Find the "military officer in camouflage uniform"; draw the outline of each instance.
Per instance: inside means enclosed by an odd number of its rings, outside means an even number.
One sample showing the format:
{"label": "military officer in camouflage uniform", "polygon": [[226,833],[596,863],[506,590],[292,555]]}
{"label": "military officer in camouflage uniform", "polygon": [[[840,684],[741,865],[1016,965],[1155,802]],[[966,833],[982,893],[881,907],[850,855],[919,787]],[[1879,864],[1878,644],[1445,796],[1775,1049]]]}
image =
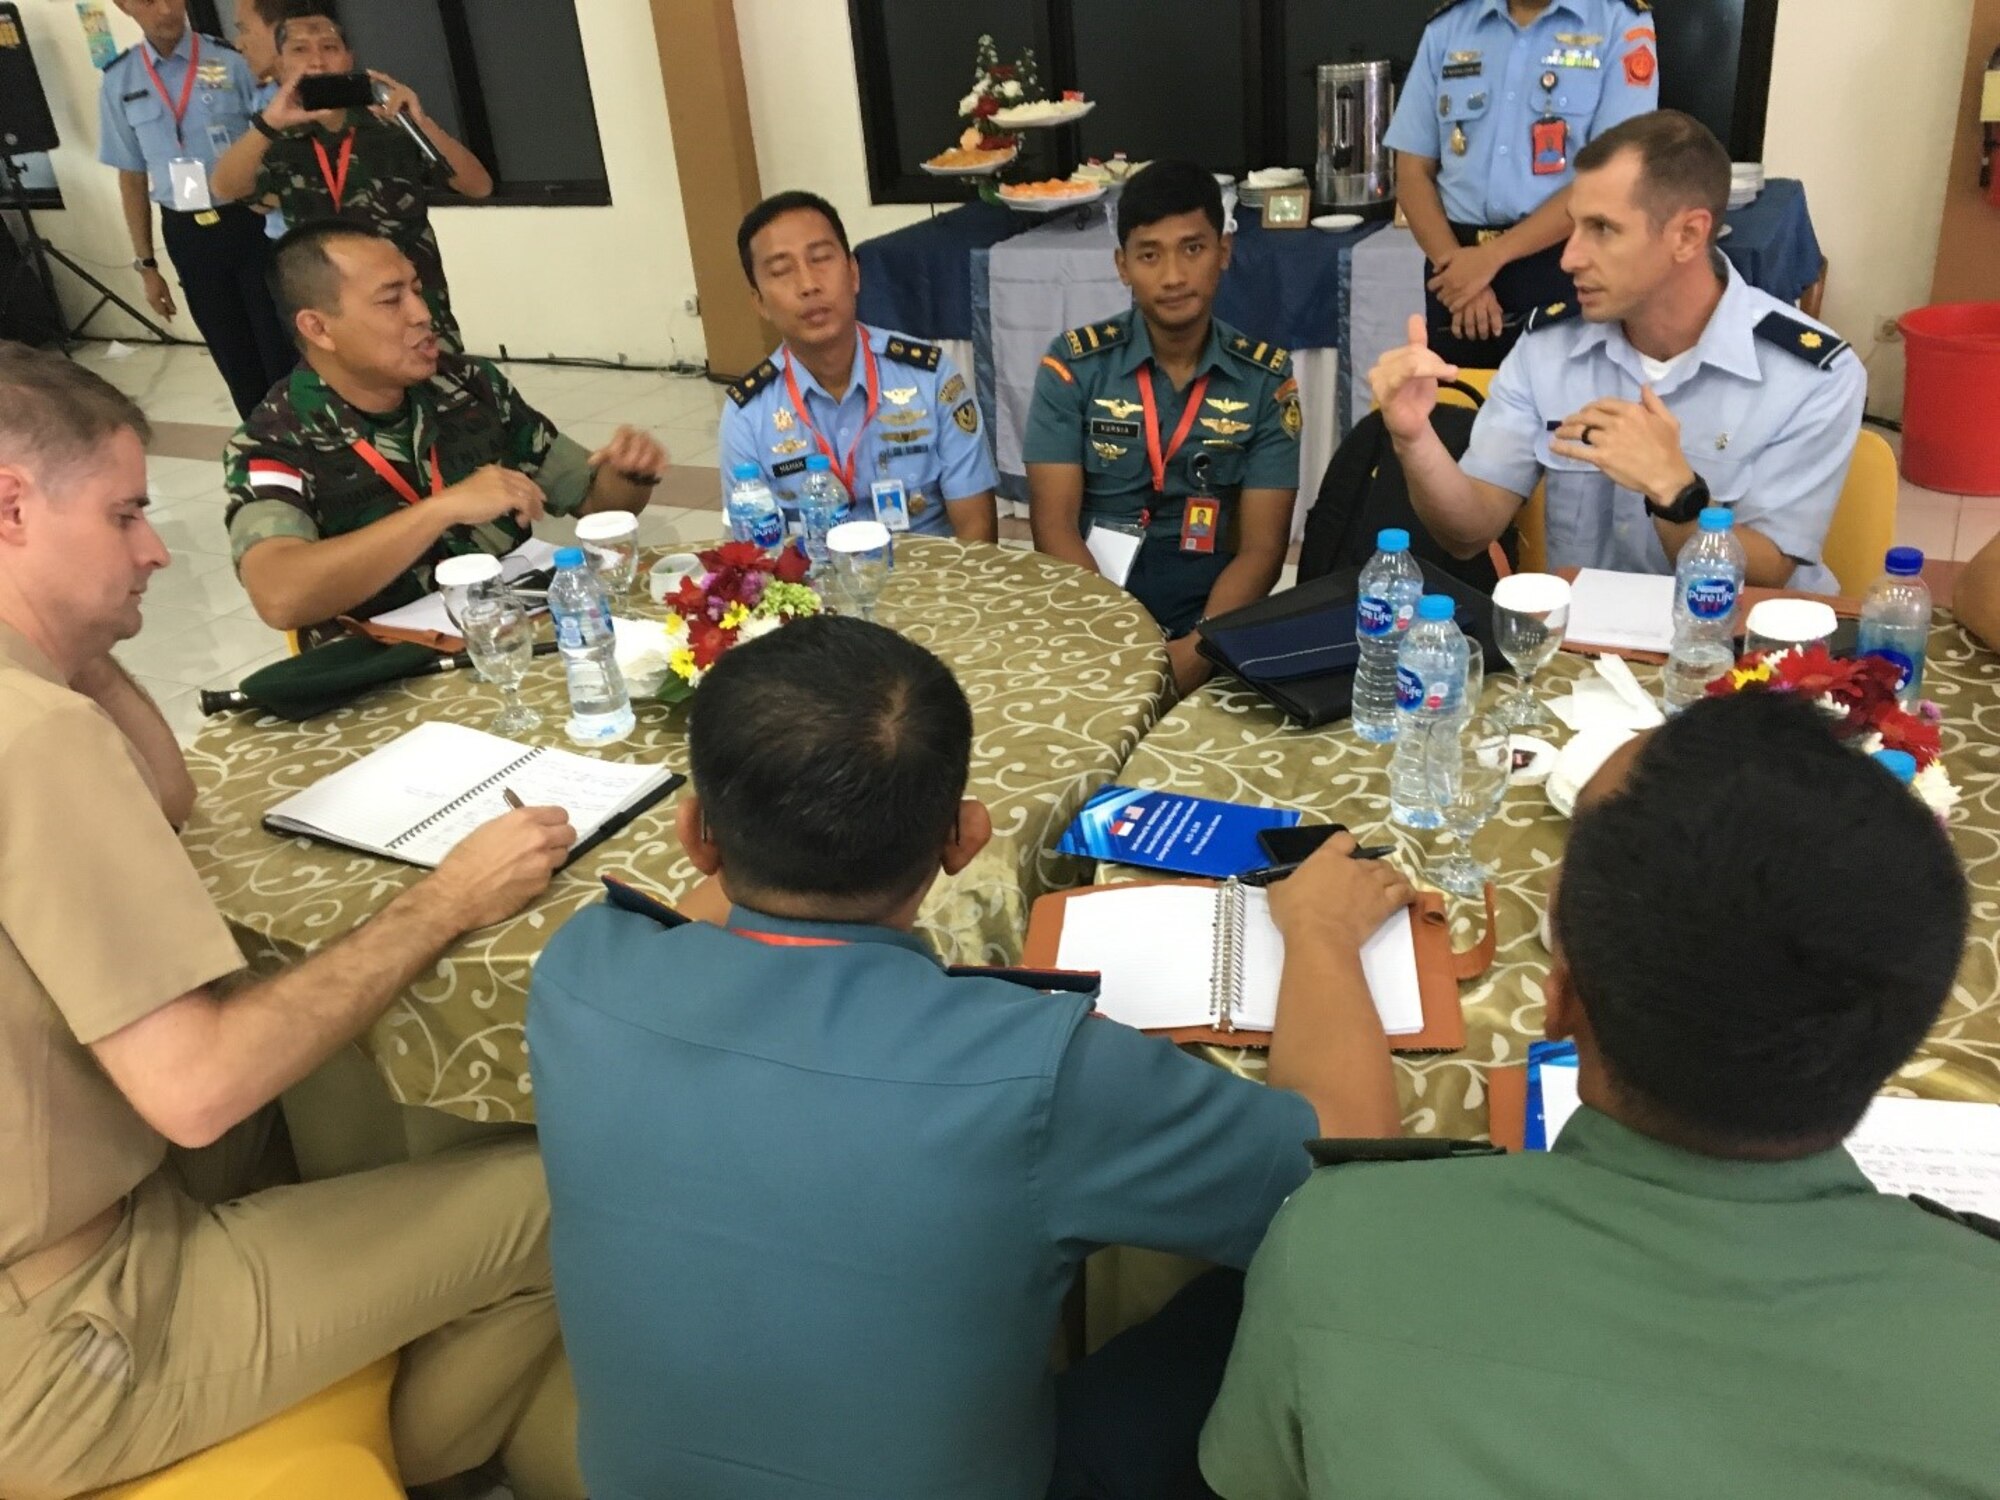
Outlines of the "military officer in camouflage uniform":
{"label": "military officer in camouflage uniform", "polygon": [[667,456],[654,438],[624,427],[596,454],[563,436],[522,398],[491,362],[441,352],[411,265],[393,243],[353,224],[324,222],[294,230],[278,248],[279,301],[299,337],[306,363],[239,428],[226,453],[227,525],[240,577],[262,619],[276,628],[327,635],[339,615],[369,616],[413,601],[432,589],[432,567],[445,556],[478,551],[502,555],[525,541],[540,516],[643,509],[664,471]]}
{"label": "military officer in camouflage uniform", "polygon": [[1187,692],[1209,674],[1191,631],[1200,619],[1256,602],[1270,592],[1285,561],[1299,476],[1297,387],[1286,351],[1232,330],[1209,311],[1229,254],[1219,192],[1212,176],[1190,163],[1163,161],[1134,176],[1118,202],[1118,267],[1135,300],[1131,313],[1060,335],[1041,362],[1024,447],[1036,549],[1104,574],[1131,590],[1165,630],[1177,683]]}
{"label": "military officer in camouflage uniform", "polygon": [[[440,250],[428,216],[429,206],[447,191],[482,199],[493,193],[492,175],[473,153],[428,116],[414,91],[379,72],[371,75],[389,90],[387,101],[373,110],[309,114],[298,105],[298,82],[302,77],[350,72],[356,63],[338,24],[326,16],[310,14],[283,21],[277,29],[281,91],[251,122],[253,128],[217,162],[213,185],[218,198],[272,201],[293,226],[336,217],[363,222],[393,240],[415,266],[438,332],[450,350],[463,349],[463,339],[452,311]],[[417,126],[438,155],[429,159],[395,117],[401,113]]]}

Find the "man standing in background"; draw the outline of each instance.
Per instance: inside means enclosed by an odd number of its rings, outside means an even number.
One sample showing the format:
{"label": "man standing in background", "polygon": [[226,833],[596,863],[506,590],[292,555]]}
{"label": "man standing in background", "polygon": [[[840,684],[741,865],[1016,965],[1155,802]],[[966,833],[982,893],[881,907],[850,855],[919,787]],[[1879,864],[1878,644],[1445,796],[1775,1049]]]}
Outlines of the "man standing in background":
{"label": "man standing in background", "polygon": [[[281,89],[278,74],[277,26],[289,15],[302,10],[302,0],[238,0],[234,24],[236,46],[250,66],[257,83],[255,98],[256,109],[260,113],[276,98]],[[289,226],[283,213],[272,206],[263,213],[267,235],[274,243],[283,237]]]}
{"label": "man standing in background", "polygon": [[171,321],[178,311],[155,254],[152,209],[160,205],[164,244],[186,294],[190,314],[208,346],[240,416],[247,416],[295,363],[295,351],[280,327],[268,285],[269,246],[260,216],[213,193],[210,176],[224,151],[248,130],[256,92],[250,66],[217,38],[198,36],[188,25],[186,0],[117,0],[120,9],[140,25],[145,39],[118,57],[105,71],[100,93],[101,161],[118,169],[125,218],[147,302],[158,315]]}

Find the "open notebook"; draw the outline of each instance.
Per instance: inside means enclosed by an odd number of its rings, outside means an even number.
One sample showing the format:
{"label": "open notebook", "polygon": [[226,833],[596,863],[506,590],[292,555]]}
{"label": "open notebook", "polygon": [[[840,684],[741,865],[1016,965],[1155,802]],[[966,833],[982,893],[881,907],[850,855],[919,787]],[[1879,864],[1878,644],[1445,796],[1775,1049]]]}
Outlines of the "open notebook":
{"label": "open notebook", "polygon": [[[1098,1010],[1109,1017],[1145,1031],[1174,1031],[1206,1027],[1222,1033],[1268,1033],[1274,1028],[1284,955],[1284,939],[1271,918],[1267,891],[1231,880],[1217,885],[1163,884],[1098,889],[1065,901],[1055,966],[1067,970],[1098,971],[1103,977]],[[1417,955],[1417,925],[1410,913],[1399,911],[1382,925],[1363,948],[1362,965],[1385,1030],[1392,1038],[1413,1036],[1427,1027]]]}
{"label": "open notebook", "polygon": [[470,832],[509,811],[502,789],[512,790],[526,805],[562,806],[568,813],[578,836],[571,861],[681,785],[684,778],[663,766],[605,760],[546,746],[531,747],[453,722],[426,722],[270,809],[262,822],[272,832],[303,835],[433,869]]}

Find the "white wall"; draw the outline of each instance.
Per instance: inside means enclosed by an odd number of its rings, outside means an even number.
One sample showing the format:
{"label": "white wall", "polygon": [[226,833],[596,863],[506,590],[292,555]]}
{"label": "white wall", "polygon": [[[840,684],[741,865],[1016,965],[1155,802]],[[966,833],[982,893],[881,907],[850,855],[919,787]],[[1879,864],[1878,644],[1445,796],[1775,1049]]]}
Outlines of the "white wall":
{"label": "white wall", "polygon": [[[613,200],[611,208],[443,208],[433,212],[458,314],[472,348],[491,351],[504,343],[517,357],[562,354],[661,363],[675,357],[698,361],[704,356],[700,323],[681,308],[695,285],[648,0],[590,0],[576,7]],[[113,170],[96,162],[99,74],[92,68],[74,6],[66,0],[23,0],[28,35],[64,144],[53,158],[66,210],[36,215],[44,233],[136,303],[140,301]],[[138,41],[138,27],[112,8],[112,23],[121,46]],[[74,280],[57,270],[74,313],[89,306]],[[130,325],[113,310],[91,325],[92,332],[113,332]],[[196,337],[184,307],[175,331]]]}

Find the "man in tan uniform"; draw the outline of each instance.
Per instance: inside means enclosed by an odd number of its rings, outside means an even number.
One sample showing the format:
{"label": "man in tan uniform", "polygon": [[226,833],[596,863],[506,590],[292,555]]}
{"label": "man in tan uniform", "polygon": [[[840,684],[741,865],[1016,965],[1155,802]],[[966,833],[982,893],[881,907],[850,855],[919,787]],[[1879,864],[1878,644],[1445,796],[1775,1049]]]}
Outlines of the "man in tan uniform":
{"label": "man in tan uniform", "polygon": [[400,1347],[393,1430],[406,1483],[434,1482],[503,1454],[518,1496],[581,1497],[574,1455],[574,1407],[549,1287],[546,1196],[536,1150],[516,1141],[205,1207],[161,1171],[167,1144],[203,1147],[251,1117],[369,1025],[399,991],[463,934],[516,912],[546,886],[574,835],[559,809],[525,809],[486,827],[354,933],[288,972],[255,983],[174,834],[195,793],[173,738],[151,702],[108,655],[137,631],[146,581],[169,557],[145,516],[144,416],[122,395],[67,360],[0,343],[0,1496],[52,1500],[148,1472],[244,1430]]}

